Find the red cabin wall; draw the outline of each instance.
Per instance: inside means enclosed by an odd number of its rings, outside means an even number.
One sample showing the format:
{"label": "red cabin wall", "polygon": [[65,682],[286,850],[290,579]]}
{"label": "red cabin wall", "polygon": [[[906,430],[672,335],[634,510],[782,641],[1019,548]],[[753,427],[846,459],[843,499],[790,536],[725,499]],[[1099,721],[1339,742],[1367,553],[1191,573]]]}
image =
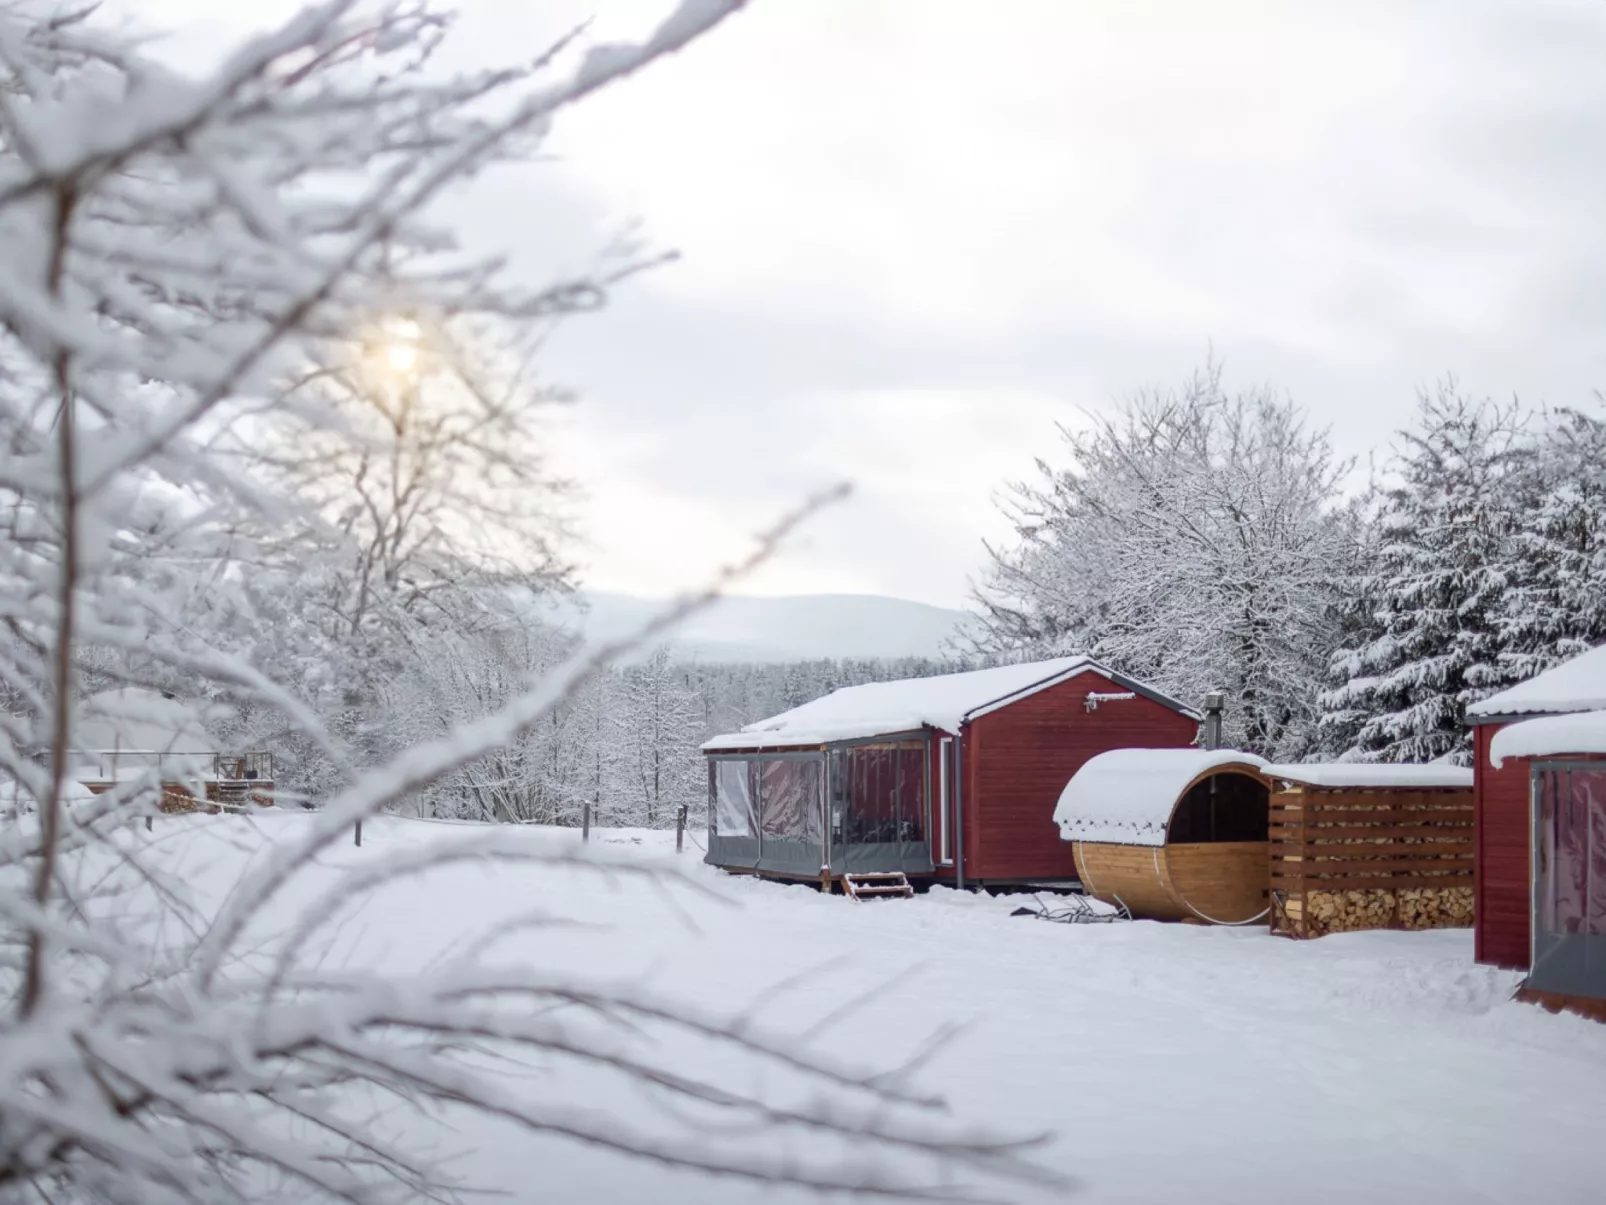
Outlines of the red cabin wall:
{"label": "red cabin wall", "polygon": [[1530,768],[1527,760],[1508,758],[1498,770],[1489,761],[1489,744],[1502,725],[1485,724],[1474,727],[1475,865],[1475,959],[1479,962],[1512,969],[1527,969],[1530,956],[1531,863],[1530,846]]}
{"label": "red cabin wall", "polygon": [[1090,670],[973,720],[963,738],[964,875],[967,881],[1075,878],[1076,871],[1069,843],[1062,840],[1052,815],[1064,785],[1088,759],[1102,752],[1123,747],[1186,747],[1196,738],[1199,722],[1141,695],[1129,700],[1104,701],[1092,712],[1085,707],[1088,693],[1122,693],[1125,688]]}

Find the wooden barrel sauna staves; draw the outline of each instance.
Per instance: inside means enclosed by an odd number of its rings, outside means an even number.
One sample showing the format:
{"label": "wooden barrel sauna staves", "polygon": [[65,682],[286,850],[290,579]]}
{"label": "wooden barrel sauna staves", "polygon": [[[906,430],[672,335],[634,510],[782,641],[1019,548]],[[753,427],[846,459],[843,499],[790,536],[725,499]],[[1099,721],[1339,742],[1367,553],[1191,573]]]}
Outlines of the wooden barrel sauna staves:
{"label": "wooden barrel sauna staves", "polygon": [[1088,893],[1107,902],[1124,904],[1133,916],[1159,920],[1185,920],[1221,924],[1246,924],[1266,917],[1268,905],[1267,843],[1250,841],[1140,847],[1090,842],[1074,842],[1073,851],[1082,885]]}

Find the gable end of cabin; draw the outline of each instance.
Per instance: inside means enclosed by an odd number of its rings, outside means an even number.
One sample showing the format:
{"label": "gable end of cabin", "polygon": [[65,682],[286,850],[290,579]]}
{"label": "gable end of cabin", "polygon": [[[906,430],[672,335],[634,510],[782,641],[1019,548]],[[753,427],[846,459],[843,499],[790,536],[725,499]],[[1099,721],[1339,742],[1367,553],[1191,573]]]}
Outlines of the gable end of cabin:
{"label": "gable end of cabin", "polygon": [[986,710],[966,725],[963,741],[965,881],[1007,883],[1076,879],[1071,843],[1062,840],[1052,815],[1064,785],[1092,757],[1112,749],[1131,747],[1173,748],[1190,746],[1198,736],[1199,719],[1125,679],[1088,668],[1051,685]]}

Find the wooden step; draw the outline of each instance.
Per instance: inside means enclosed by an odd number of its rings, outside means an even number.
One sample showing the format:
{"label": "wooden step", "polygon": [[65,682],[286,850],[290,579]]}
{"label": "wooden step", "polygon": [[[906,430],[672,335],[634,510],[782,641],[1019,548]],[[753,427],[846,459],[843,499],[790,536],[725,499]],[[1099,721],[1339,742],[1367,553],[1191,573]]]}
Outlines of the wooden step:
{"label": "wooden step", "polygon": [[842,879],[844,890],[849,897],[855,899],[880,896],[897,897],[913,897],[914,891],[903,872],[868,872],[843,874]]}

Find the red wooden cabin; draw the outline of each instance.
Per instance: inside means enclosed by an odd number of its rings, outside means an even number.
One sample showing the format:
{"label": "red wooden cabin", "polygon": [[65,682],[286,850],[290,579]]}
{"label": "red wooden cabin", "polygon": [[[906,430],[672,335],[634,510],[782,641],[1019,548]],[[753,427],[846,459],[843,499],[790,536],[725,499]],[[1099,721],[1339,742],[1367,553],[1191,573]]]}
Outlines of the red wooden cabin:
{"label": "red wooden cabin", "polygon": [[963,886],[1075,880],[1072,848],[1060,839],[1052,816],[1060,791],[1083,763],[1100,752],[1123,747],[1184,747],[1196,740],[1200,716],[1193,709],[1090,658],[1076,657],[846,689],[704,744],[710,765],[709,863],[776,876],[830,880],[846,874],[897,871]]}
{"label": "red wooden cabin", "polygon": [[1530,972],[1529,987],[1539,996],[1597,995],[1606,1006],[1606,764],[1592,744],[1605,745],[1606,719],[1589,714],[1606,710],[1606,645],[1468,708],[1475,739],[1475,957],[1481,962]]}

